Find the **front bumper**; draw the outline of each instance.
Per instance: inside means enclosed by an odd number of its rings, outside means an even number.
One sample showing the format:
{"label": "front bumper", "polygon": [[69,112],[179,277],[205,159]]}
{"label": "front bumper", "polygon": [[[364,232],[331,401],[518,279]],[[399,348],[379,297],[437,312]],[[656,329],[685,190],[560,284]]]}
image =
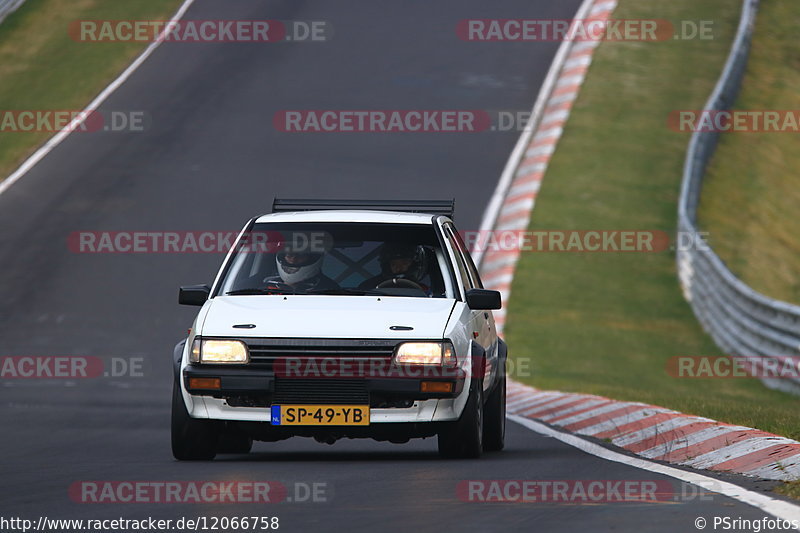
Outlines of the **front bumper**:
{"label": "front bumper", "polygon": [[[334,378],[315,378],[320,384],[342,382],[363,382],[366,390],[372,399],[371,406],[380,406],[380,400],[390,397],[418,400],[453,398],[457,397],[463,389],[467,374],[460,369],[443,371],[436,369],[409,369],[403,377],[372,377],[348,376],[340,379]],[[276,381],[289,385],[293,382],[309,382],[315,379],[297,379],[289,377],[276,377],[273,372],[241,367],[234,368],[217,365],[190,365],[183,369],[183,376],[186,389],[190,394],[226,398],[239,396],[260,395],[271,400],[271,396],[276,392]],[[191,387],[191,378],[220,378],[220,389]],[[452,392],[423,392],[422,382],[452,383]]]}
{"label": "front bumper", "polygon": [[[409,375],[401,377],[381,377],[346,379],[318,378],[314,380],[277,377],[269,371],[243,367],[226,367],[219,365],[189,365],[182,370],[182,378],[188,412],[194,418],[256,422],[269,422],[271,404],[345,404],[370,405],[370,423],[393,423],[451,421],[458,419],[463,402],[458,401],[464,391],[467,375],[461,370],[450,370],[444,373],[420,372],[419,376]],[[423,382],[450,383],[453,392],[422,392]],[[219,389],[199,388],[191,385],[196,378],[219,379]]]}

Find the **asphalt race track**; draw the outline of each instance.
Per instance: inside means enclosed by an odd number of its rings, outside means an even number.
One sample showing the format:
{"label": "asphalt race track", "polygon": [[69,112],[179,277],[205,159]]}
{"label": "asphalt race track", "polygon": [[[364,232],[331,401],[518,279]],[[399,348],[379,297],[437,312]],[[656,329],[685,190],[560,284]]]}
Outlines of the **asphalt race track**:
{"label": "asphalt race track", "polygon": [[[304,438],[257,446],[251,456],[222,456],[212,463],[178,463],[171,458],[169,430],[172,347],[190,325],[195,309],[177,306],[177,286],[212,281],[222,254],[80,254],[68,249],[68,236],[77,231],[235,231],[251,216],[268,211],[272,197],[457,198],[456,220],[462,230],[475,229],[519,132],[466,133],[283,133],[272,127],[274,113],[287,109],[464,109],[529,111],[557,48],[557,43],[467,43],[456,38],[455,25],[463,18],[572,18],[579,0],[515,0],[442,2],[197,0],[187,19],[240,19],[325,20],[335,29],[332,40],[322,43],[227,44],[171,43],[162,45],[101,109],[145,111],[148,125],[144,132],[74,133],[0,198],[0,356],[80,355],[101,357],[111,369],[111,358],[142,362],[134,374],[79,380],[0,379],[0,515],[28,518],[177,518],[204,516],[278,516],[283,531],[693,531],[695,517],[730,516],[759,519],[764,513],[734,500],[707,495],[680,502],[580,504],[462,502],[456,488],[462,480],[652,480],[672,483],[677,493],[683,491],[678,481],[592,456],[511,423],[505,451],[474,461],[440,461],[433,438],[402,445],[346,440],[329,447]],[[240,480],[281,482],[295,501],[270,504],[77,503],[70,497],[69,486],[87,480],[141,481]],[[313,482],[324,488],[324,502],[296,501]]]}

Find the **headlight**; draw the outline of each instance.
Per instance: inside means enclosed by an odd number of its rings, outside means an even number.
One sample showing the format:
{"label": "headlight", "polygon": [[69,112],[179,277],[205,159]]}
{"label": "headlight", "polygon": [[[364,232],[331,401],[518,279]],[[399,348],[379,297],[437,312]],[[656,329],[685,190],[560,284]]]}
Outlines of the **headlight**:
{"label": "headlight", "polygon": [[243,342],[234,340],[206,340],[196,339],[193,344],[189,360],[193,363],[240,364],[244,364],[249,362],[249,353],[247,347]]}
{"label": "headlight", "polygon": [[450,342],[410,342],[401,344],[396,348],[394,356],[394,362],[400,364],[431,365],[446,367],[455,367],[457,362],[454,349]]}

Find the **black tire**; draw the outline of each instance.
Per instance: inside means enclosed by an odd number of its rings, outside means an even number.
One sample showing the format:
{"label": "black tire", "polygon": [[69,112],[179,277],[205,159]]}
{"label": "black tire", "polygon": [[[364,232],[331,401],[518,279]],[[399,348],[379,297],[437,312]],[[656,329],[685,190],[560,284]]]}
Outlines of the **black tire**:
{"label": "black tire", "polygon": [[176,381],[173,386],[171,428],[172,453],[175,459],[185,461],[200,461],[213,459],[216,455],[219,432],[216,421],[194,419],[189,416],[182,397],[180,384]]}
{"label": "black tire", "polygon": [[494,389],[490,394],[484,407],[483,446],[484,451],[490,452],[501,451],[504,447],[504,442],[506,422],[506,378],[505,369],[501,369],[502,373],[499,382],[495,385]]}
{"label": "black tire", "polygon": [[448,423],[438,434],[438,449],[441,456],[447,458],[479,458],[483,450],[483,398],[482,381],[472,379],[468,401],[460,418],[457,422]]}

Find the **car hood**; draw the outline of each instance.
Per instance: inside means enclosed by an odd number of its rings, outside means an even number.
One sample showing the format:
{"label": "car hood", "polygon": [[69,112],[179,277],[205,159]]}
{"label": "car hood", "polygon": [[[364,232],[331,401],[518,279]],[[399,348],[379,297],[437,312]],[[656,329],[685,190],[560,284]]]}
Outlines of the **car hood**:
{"label": "car hood", "polygon": [[[453,299],[357,296],[268,295],[242,296],[219,296],[207,302],[208,309],[200,331],[203,336],[244,337],[342,338],[378,338],[441,339],[455,303]],[[399,330],[391,330],[393,326],[403,328]],[[235,325],[253,327],[243,328]]]}

